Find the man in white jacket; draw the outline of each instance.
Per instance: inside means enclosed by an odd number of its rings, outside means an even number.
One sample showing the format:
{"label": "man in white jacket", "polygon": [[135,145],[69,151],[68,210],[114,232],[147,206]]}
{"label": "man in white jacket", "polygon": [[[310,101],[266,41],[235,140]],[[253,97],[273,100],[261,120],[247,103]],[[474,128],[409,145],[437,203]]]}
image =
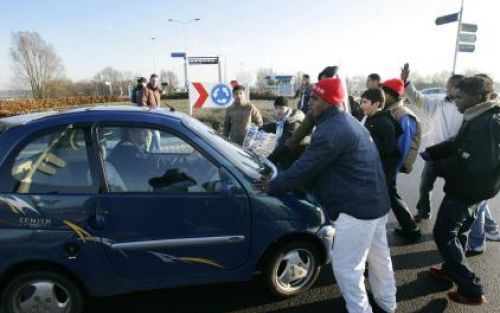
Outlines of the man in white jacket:
{"label": "man in white jacket", "polygon": [[[416,89],[409,79],[410,70],[408,62],[403,67],[401,73],[401,78],[405,83],[405,96],[416,106],[422,109],[424,113],[429,119],[429,125],[428,136],[426,145],[421,145],[425,148],[437,144],[455,136],[458,132],[464,119],[457,109],[454,100],[456,92],[454,87],[465,77],[462,75],[454,75],[449,78],[447,85],[447,94],[445,98],[441,97],[424,95]],[[429,219],[431,215],[431,209],[430,198],[433,187],[437,177],[432,169],[432,163],[426,162],[422,173],[419,190],[420,196],[416,207],[418,212],[414,219],[419,222],[425,219]]]}

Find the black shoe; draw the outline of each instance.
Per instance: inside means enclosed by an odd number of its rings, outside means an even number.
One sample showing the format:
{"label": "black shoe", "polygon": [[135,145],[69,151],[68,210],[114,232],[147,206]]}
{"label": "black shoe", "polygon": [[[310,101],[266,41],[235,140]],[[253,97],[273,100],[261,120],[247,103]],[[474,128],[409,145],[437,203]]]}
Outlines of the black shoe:
{"label": "black shoe", "polygon": [[472,257],[480,255],[484,253],[484,250],[480,251],[482,250],[467,250],[465,253],[466,257]]}
{"label": "black shoe", "polygon": [[421,229],[417,229],[412,231],[408,231],[401,228],[395,228],[394,231],[395,234],[404,238],[411,241],[417,241],[421,238],[422,234],[420,230]]}
{"label": "black shoe", "polygon": [[420,212],[418,213],[413,217],[416,223],[419,223],[423,221],[424,220],[430,220],[431,217],[430,214],[426,213],[427,214],[421,213]]}

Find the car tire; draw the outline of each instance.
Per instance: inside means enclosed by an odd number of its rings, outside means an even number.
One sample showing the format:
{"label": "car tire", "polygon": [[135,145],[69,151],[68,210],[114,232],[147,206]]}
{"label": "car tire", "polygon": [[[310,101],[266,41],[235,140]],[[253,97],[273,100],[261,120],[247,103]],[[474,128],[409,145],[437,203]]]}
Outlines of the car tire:
{"label": "car tire", "polygon": [[280,298],[284,298],[294,296],[310,288],[316,281],[319,275],[321,267],[320,254],[317,246],[311,242],[307,241],[294,241],[279,246],[270,256],[267,260],[264,265],[262,280],[265,285],[272,295]]}
{"label": "car tire", "polygon": [[16,313],[41,312],[62,313],[81,313],[83,310],[85,299],[84,295],[80,287],[71,279],[64,275],[55,272],[42,270],[34,270],[17,275],[6,284],[2,294],[1,304],[3,312]]}

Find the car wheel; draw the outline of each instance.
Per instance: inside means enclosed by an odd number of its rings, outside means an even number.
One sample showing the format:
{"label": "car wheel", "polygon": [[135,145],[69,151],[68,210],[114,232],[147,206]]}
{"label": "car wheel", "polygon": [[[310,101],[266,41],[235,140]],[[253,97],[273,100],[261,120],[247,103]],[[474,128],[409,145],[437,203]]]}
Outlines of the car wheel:
{"label": "car wheel", "polygon": [[280,298],[293,296],[303,291],[308,289],[314,284],[318,277],[321,267],[318,248],[313,243],[306,241],[295,241],[283,245],[277,248],[267,261],[263,273],[263,279],[265,284],[271,293]]}
{"label": "car wheel", "polygon": [[83,312],[84,297],[81,289],[74,281],[63,275],[54,272],[41,270],[37,271],[26,272],[17,276],[7,283],[2,294],[2,308],[5,312],[14,313],[79,313]]}

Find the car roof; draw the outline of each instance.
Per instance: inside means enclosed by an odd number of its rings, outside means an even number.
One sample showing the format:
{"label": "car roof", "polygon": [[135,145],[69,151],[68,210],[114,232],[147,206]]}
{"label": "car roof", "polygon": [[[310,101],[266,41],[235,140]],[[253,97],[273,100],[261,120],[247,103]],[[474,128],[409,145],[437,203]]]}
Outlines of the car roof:
{"label": "car roof", "polygon": [[97,105],[93,106],[86,106],[68,109],[58,110],[53,110],[33,113],[25,114],[2,118],[0,118],[0,131],[17,126],[25,125],[35,121],[38,121],[49,117],[60,116],[75,115],[84,114],[90,112],[139,113],[150,113],[163,115],[183,120],[187,118],[186,114],[178,112],[175,112],[165,108],[152,109],[148,107],[141,107],[129,105]]}

